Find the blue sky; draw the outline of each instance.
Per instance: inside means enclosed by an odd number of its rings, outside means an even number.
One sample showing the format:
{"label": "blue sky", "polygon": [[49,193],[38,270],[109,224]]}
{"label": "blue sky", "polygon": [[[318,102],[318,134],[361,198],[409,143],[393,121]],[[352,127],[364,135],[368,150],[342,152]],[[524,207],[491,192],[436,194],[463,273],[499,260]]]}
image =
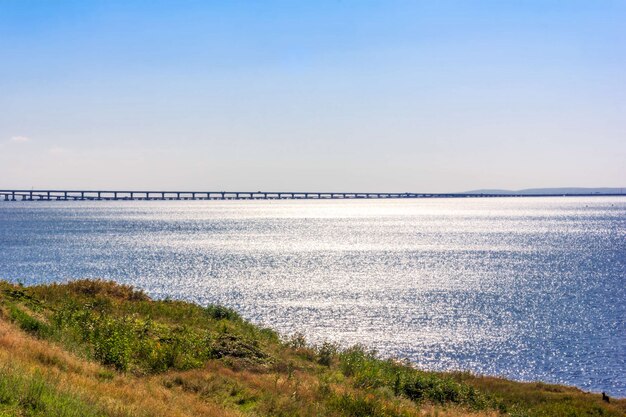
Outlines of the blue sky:
{"label": "blue sky", "polygon": [[625,186],[626,173],[626,1],[225,1],[62,1],[0,0],[0,188],[75,188],[178,189],[452,191],[479,188],[514,188],[562,186]]}

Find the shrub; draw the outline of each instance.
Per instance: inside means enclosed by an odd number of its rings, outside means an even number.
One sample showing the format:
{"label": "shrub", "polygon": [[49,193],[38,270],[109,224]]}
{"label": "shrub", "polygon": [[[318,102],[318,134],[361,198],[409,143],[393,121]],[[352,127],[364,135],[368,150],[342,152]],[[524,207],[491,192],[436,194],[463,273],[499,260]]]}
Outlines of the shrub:
{"label": "shrub", "polygon": [[402,395],[416,402],[426,401],[437,404],[446,404],[450,403],[466,405],[476,409],[482,409],[490,405],[495,405],[495,402],[478,393],[476,389],[464,383],[457,382],[450,378],[420,371],[411,367],[393,360],[383,360],[376,358],[376,351],[369,351],[360,346],[355,346],[339,353],[340,369],[345,376],[353,378],[355,386],[362,388],[378,388],[385,387],[393,391],[395,395]]}
{"label": "shrub", "polygon": [[95,327],[91,337],[94,350],[94,358],[105,365],[112,365],[118,370],[124,371],[128,370],[131,361],[132,347],[134,336],[132,326],[128,323],[110,318],[101,318]]}
{"label": "shrub", "polygon": [[216,320],[220,320],[241,321],[240,315],[234,310],[224,306],[211,304],[207,306],[205,310],[210,317]]}
{"label": "shrub", "polygon": [[329,342],[324,342],[317,350],[318,359],[318,363],[324,366],[330,367],[331,364],[338,351],[338,346]]}
{"label": "shrub", "polygon": [[301,333],[297,332],[292,335],[286,342],[287,346],[293,349],[302,349],[307,347],[307,344],[305,336]]}
{"label": "shrub", "polygon": [[256,362],[261,362],[268,358],[268,356],[259,346],[257,340],[249,340],[237,335],[229,333],[220,333],[217,337],[210,341],[209,355],[214,358],[230,357],[246,359]]}

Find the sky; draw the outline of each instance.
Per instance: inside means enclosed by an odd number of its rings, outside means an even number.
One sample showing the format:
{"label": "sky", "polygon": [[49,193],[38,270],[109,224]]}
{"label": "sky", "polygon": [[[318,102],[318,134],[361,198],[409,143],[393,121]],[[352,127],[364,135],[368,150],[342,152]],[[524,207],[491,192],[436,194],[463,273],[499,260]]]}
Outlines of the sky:
{"label": "sky", "polygon": [[581,187],[625,187],[626,179],[626,1],[529,0],[521,1],[380,1],[358,0],[274,1],[0,0],[0,189],[135,189],[396,192],[451,192],[482,188]]}

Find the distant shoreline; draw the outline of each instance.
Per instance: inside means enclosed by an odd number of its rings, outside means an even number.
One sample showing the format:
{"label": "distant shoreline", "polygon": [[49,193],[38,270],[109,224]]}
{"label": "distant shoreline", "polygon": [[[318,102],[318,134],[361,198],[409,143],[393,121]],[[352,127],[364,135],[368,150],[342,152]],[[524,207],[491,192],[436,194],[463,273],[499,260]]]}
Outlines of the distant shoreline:
{"label": "distant shoreline", "polygon": [[464,193],[475,194],[493,194],[506,196],[509,195],[523,195],[534,196],[553,195],[576,196],[626,196],[626,187],[554,187],[552,188],[534,188],[517,190],[495,189],[482,189],[467,191]]}

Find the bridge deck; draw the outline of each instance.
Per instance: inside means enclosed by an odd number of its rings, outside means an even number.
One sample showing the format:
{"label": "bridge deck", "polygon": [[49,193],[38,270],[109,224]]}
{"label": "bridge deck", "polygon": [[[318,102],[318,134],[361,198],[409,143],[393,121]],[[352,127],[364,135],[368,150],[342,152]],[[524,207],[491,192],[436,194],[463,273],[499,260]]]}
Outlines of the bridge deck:
{"label": "bridge deck", "polygon": [[[497,197],[536,197],[563,196],[563,194],[486,194],[464,193],[366,193],[340,192],[269,192],[259,191],[255,192],[215,191],[126,191],[82,190],[0,190],[0,201],[69,201],[138,200],[148,200],[152,201],[165,200],[252,200],[317,199],[404,199],[427,198]],[[568,196],[596,196],[599,194],[568,194]],[[612,195],[624,195],[622,194],[602,194],[603,196]]]}

